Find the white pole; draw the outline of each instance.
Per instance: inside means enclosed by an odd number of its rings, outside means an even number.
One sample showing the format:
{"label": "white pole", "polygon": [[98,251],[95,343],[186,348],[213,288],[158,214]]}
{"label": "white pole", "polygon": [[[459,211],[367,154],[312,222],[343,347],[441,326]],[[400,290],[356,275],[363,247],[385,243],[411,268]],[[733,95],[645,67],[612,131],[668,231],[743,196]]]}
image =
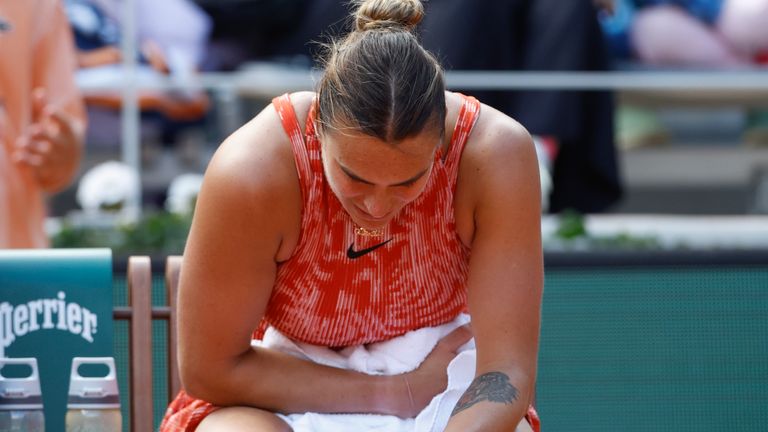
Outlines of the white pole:
{"label": "white pole", "polygon": [[123,161],[135,169],[138,174],[136,187],[138,191],[136,202],[127,203],[127,217],[132,218],[140,216],[142,204],[141,169],[141,150],[139,134],[140,121],[139,116],[136,69],[137,38],[136,23],[136,5],[134,0],[123,0],[122,38],[121,47],[123,59],[123,70],[125,81],[123,86],[121,120],[122,129],[121,134],[122,139],[121,148]]}

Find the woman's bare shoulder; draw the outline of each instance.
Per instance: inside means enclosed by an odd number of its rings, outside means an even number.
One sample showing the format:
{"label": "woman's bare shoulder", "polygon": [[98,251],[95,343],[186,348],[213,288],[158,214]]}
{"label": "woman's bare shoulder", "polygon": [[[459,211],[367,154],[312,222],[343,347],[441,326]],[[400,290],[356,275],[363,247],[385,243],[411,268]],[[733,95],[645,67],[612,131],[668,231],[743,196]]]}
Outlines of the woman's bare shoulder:
{"label": "woman's bare shoulder", "polygon": [[538,188],[538,166],[532,138],[526,129],[518,122],[501,112],[487,105],[482,105],[480,115],[462,155],[459,176],[459,186],[464,186],[464,191],[470,193],[470,201],[477,204],[485,197],[492,199],[491,191],[498,193],[500,188],[508,196],[514,189],[519,191],[522,187],[529,188],[535,184]]}
{"label": "woman's bare shoulder", "polygon": [[[290,254],[300,227],[301,195],[297,171],[290,140],[274,107],[270,104],[256,116],[229,136],[216,151],[207,169],[196,213],[203,209],[205,214],[215,214],[234,225],[244,224],[257,225],[282,239],[277,258]],[[302,111],[308,111],[307,95],[292,96],[300,124],[306,116]]]}
{"label": "woman's bare shoulder", "polygon": [[[263,189],[281,191],[284,187],[296,184],[298,180],[291,143],[273,104],[269,104],[256,116],[230,135],[216,151],[210,163],[206,176],[221,176],[236,184],[232,185],[249,191]],[[299,123],[303,131],[305,121],[314,93],[308,92],[298,92],[290,95]]]}
{"label": "woman's bare shoulder", "polygon": [[490,106],[483,104],[480,111],[480,116],[473,130],[466,151],[469,157],[483,163],[484,159],[501,157],[505,159],[512,158],[528,152],[533,149],[532,139],[525,127],[507,115]]}

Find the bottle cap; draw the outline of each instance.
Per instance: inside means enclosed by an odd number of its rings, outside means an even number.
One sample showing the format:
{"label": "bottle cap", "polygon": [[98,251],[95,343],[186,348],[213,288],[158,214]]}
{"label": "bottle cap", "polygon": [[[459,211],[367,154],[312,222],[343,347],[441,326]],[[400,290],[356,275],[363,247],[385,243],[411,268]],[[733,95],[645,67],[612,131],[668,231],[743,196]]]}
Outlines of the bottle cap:
{"label": "bottle cap", "polygon": [[[74,357],[72,363],[69,387],[67,408],[71,409],[109,409],[120,408],[120,404],[114,358],[110,357]],[[81,376],[78,369],[82,364],[102,364],[107,366],[109,370],[107,375],[103,377],[85,377]]]}
{"label": "bottle cap", "polygon": [[[42,410],[43,406],[37,362],[36,358],[0,358],[0,410]],[[23,378],[13,378],[2,376],[2,368],[6,365],[26,365],[30,367],[31,372],[30,376]]]}

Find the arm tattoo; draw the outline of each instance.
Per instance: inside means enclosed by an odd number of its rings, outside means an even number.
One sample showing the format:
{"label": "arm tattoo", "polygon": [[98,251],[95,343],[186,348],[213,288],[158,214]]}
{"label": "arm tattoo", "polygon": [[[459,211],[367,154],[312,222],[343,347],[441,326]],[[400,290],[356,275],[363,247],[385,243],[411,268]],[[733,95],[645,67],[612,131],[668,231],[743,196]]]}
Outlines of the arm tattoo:
{"label": "arm tattoo", "polygon": [[467,409],[484,400],[506,404],[511,404],[518,399],[519,391],[509,382],[509,378],[506,374],[499,372],[489,372],[475,378],[458,402],[451,415],[451,417],[466,409]]}

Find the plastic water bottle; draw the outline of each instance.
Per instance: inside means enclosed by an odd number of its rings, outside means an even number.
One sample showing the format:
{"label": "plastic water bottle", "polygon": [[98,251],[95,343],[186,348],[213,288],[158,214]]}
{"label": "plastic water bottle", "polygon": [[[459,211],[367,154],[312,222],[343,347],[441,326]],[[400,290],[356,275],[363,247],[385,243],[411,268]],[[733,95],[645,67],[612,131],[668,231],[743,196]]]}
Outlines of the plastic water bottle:
{"label": "plastic water bottle", "polygon": [[[114,359],[110,357],[75,357],[73,360],[69,387],[66,420],[66,432],[120,432],[122,427],[119,396]],[[105,377],[84,377],[79,374],[79,367],[84,364],[96,364],[105,365],[110,369]]]}
{"label": "plastic water bottle", "polygon": [[[0,431],[6,432],[45,432],[43,406],[37,362],[36,358],[0,358]],[[25,365],[30,367],[31,375],[25,378],[10,378],[2,375],[2,368],[7,365]]]}

